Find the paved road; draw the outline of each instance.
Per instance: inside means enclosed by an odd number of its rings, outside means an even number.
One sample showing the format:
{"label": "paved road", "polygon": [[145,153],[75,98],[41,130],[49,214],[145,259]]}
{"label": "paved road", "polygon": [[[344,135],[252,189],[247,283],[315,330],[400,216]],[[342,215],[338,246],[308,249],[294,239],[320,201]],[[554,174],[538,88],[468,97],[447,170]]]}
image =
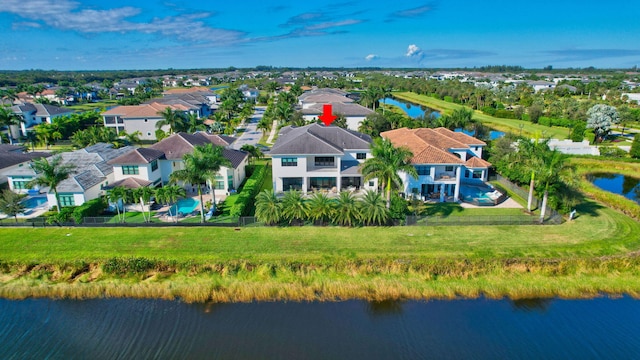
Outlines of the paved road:
{"label": "paved road", "polygon": [[266,107],[262,106],[256,106],[253,116],[243,125],[245,130],[241,133],[239,138],[230,146],[234,149],[240,149],[244,144],[256,145],[262,136],[262,132],[257,129],[257,125],[260,120],[263,116]]}

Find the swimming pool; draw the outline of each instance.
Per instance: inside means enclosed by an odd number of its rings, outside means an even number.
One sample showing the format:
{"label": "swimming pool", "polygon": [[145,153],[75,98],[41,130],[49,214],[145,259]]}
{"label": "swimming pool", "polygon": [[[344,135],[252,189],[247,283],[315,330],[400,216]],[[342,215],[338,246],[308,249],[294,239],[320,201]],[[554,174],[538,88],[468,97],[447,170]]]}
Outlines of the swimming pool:
{"label": "swimming pool", "polygon": [[45,196],[40,196],[36,197],[29,197],[22,201],[21,203],[28,209],[33,209],[41,207],[45,207],[43,206],[48,203],[47,197]]}
{"label": "swimming pool", "polygon": [[489,186],[477,185],[465,184],[461,184],[460,189],[460,199],[465,202],[471,203],[482,206],[492,206],[497,205],[497,201],[502,194],[494,188]]}
{"label": "swimming pool", "polygon": [[182,212],[183,215],[187,215],[194,211],[199,205],[199,201],[191,198],[184,198],[186,199],[181,199],[175,204],[171,208],[171,214],[175,215]]}

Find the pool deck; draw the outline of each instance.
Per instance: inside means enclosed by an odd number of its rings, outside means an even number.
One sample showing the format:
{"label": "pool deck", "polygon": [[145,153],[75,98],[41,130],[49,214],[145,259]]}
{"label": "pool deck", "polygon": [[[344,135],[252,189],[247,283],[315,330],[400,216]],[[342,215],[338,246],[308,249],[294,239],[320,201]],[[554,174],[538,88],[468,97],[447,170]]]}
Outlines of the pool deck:
{"label": "pool deck", "polygon": [[507,198],[506,200],[499,204],[494,206],[479,206],[464,202],[460,202],[461,207],[466,208],[488,208],[486,209],[495,208],[524,208],[514,200],[511,198]]}

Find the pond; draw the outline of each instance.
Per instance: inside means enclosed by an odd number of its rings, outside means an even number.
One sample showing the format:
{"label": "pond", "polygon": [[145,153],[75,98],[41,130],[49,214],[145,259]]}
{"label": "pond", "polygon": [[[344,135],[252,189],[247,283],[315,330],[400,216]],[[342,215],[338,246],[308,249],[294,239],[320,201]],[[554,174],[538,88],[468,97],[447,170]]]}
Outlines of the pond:
{"label": "pond", "polygon": [[315,303],[279,302],[224,304],[187,304],[176,301],[120,299],[103,299],[82,301],[37,299],[14,301],[0,299],[0,358],[49,358],[53,359],[90,358],[227,359],[415,359],[419,358],[496,359],[572,359],[593,358],[640,359],[640,301],[623,297],[586,300],[462,300],[365,302],[355,301]]}
{"label": "pond", "polygon": [[[429,113],[437,118],[442,115],[437,111],[421,105],[415,104],[401,100],[392,98],[385,98],[380,100],[381,103],[383,103],[396,106],[402,109],[406,114],[412,118],[423,117],[425,113]],[[505,135],[505,132],[491,130],[486,138],[489,140],[494,140],[499,138]],[[458,132],[463,132],[468,135],[472,136],[476,133],[472,130],[467,130],[459,128],[454,130]]]}
{"label": "pond", "polygon": [[636,178],[619,174],[607,173],[594,173],[589,176],[589,179],[593,184],[602,189],[613,193],[621,195],[640,204],[640,178]]}
{"label": "pond", "polygon": [[436,118],[441,116],[439,112],[424,106],[392,98],[385,98],[378,101],[384,104],[397,106],[403,110],[406,114],[412,118],[423,117],[427,112]]}

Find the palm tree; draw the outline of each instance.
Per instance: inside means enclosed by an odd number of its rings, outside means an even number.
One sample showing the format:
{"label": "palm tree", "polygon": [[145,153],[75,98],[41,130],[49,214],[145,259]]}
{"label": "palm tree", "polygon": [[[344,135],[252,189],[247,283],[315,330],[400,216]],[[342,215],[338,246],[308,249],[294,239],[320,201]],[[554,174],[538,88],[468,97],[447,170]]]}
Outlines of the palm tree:
{"label": "palm tree", "polygon": [[360,207],[359,203],[356,199],[352,193],[346,191],[342,191],[336,201],[334,214],[333,221],[338,224],[344,226],[352,226],[356,224],[361,217]]}
{"label": "palm tree", "polygon": [[198,131],[202,131],[206,129],[205,125],[203,123],[196,113],[190,113],[189,114],[186,118],[184,124],[184,130],[188,133],[194,133]]}
{"label": "palm tree", "polygon": [[38,143],[38,140],[35,132],[30,131],[29,130],[23,138],[23,140],[24,144],[31,148],[32,151],[35,151],[35,147]]}
{"label": "palm tree", "polygon": [[566,163],[566,156],[555,149],[552,151],[548,151],[544,154],[543,161],[543,167],[540,172],[540,180],[544,190],[540,216],[540,222],[543,222],[546,214],[546,209],[550,187],[556,185],[560,182],[566,182],[570,181],[572,177],[571,175],[567,176],[572,167]]}
{"label": "palm tree", "polygon": [[409,149],[402,147],[396,148],[389,140],[378,138],[373,143],[371,147],[373,157],[366,160],[363,165],[361,171],[365,178],[365,182],[376,178],[380,181],[382,188],[386,189],[387,208],[390,208],[391,196],[391,192],[392,188],[402,188],[402,180],[398,172],[404,172],[417,179],[418,175],[414,167],[410,162],[413,155]]}
{"label": "palm tree", "polygon": [[386,223],[389,217],[389,211],[385,204],[385,202],[380,193],[372,190],[367,190],[363,198],[359,203],[360,206],[361,218],[365,224],[370,225],[376,224],[379,225]]}
{"label": "palm tree", "polygon": [[278,199],[273,191],[268,190],[264,190],[256,196],[255,205],[256,206],[255,213],[256,218],[267,225],[272,225],[277,224],[281,221],[282,217],[282,205]]}
{"label": "palm tree", "polygon": [[308,213],[310,218],[315,221],[319,221],[322,226],[327,221],[332,218],[335,211],[335,201],[331,199],[324,193],[317,192],[313,194],[311,198],[308,202]]}
{"label": "palm tree", "polygon": [[[154,189],[144,186],[133,190],[133,197],[139,199],[141,207],[141,211],[143,218],[145,222],[150,222],[150,204],[151,198],[154,194]],[[144,208],[145,204],[149,204],[148,209],[148,215],[149,216],[145,217],[145,212]]]}
{"label": "palm tree", "polygon": [[274,118],[279,121],[280,124],[283,124],[289,121],[290,117],[294,114],[293,108],[290,103],[284,102],[278,102],[274,110]]}
{"label": "palm tree", "polygon": [[110,189],[106,191],[106,197],[108,202],[115,204],[117,212],[117,217],[119,222],[124,222],[124,214],[121,218],[119,202],[122,200],[124,204],[123,198],[125,198],[124,194],[126,190],[123,186],[117,186]]}
{"label": "palm tree", "polygon": [[158,112],[158,115],[162,116],[163,120],[158,121],[155,128],[160,129],[165,126],[169,126],[169,133],[171,134],[182,131],[184,128],[184,118],[182,113],[174,110],[167,106],[164,110]]}
{"label": "palm tree", "polygon": [[131,133],[129,133],[124,130],[123,130],[118,133],[119,137],[124,139],[127,144],[139,144],[141,143],[140,136],[143,134],[138,130],[137,130]]}
{"label": "palm tree", "polygon": [[[7,135],[11,144],[13,144],[11,130],[11,125],[20,125],[20,117],[12,111],[10,107],[6,107],[2,106],[0,109],[0,128],[6,126]],[[0,143],[2,141],[0,136]]]}
{"label": "palm tree", "polygon": [[46,158],[37,159],[33,161],[32,166],[37,175],[37,177],[28,183],[28,187],[32,188],[36,186],[48,187],[54,191],[57,210],[60,214],[60,206],[57,188],[59,184],[70,176],[75,166],[72,164],[62,164],[62,157],[58,155],[52,158],[51,162]]}
{"label": "palm tree", "polygon": [[173,204],[177,202],[179,198],[182,198],[186,196],[186,192],[184,188],[180,186],[174,185],[168,185],[156,189],[155,192],[156,200],[161,203],[169,206],[169,217],[173,217],[175,222],[177,222],[177,217],[175,217],[171,210]]}
{"label": "palm tree", "polygon": [[272,121],[265,116],[263,116],[258,123],[256,127],[257,129],[262,131],[262,136],[264,137],[266,132],[271,130],[272,125]]}
{"label": "palm tree", "polygon": [[26,196],[26,194],[17,194],[10,190],[7,189],[2,191],[0,198],[0,211],[8,216],[14,216],[15,222],[18,223],[17,215],[24,212],[26,208],[22,201]]}
{"label": "palm tree", "polygon": [[299,191],[292,190],[285,193],[282,203],[282,216],[289,221],[290,224],[295,221],[299,221],[302,226],[308,214],[308,207],[307,203]]}
{"label": "palm tree", "polygon": [[[221,146],[215,146],[212,144],[205,144],[207,145],[196,146],[194,153],[198,153],[198,156],[203,156],[206,160],[206,164],[205,173],[209,176],[208,180],[211,186],[212,200],[212,205],[215,213],[216,207],[215,189],[216,177],[223,166],[228,167],[232,166],[231,162],[226,158],[224,156],[224,148]],[[226,176],[222,181],[227,181]]]}

